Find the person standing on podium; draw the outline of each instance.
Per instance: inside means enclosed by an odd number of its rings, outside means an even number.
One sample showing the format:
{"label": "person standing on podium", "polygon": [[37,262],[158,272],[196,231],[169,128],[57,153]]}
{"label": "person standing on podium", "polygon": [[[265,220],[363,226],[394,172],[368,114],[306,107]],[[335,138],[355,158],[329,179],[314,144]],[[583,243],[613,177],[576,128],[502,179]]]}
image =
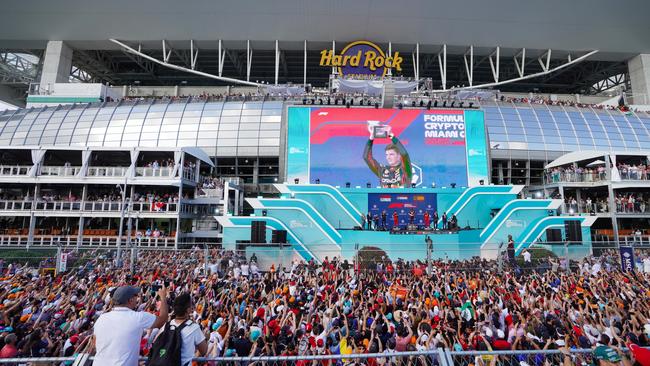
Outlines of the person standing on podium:
{"label": "person standing on podium", "polygon": [[399,217],[396,211],[394,211],[393,214],[393,228],[395,229],[399,229]]}
{"label": "person standing on podium", "polygon": [[433,214],[433,226],[434,230],[438,231],[438,226],[439,216],[437,210],[435,210]]}

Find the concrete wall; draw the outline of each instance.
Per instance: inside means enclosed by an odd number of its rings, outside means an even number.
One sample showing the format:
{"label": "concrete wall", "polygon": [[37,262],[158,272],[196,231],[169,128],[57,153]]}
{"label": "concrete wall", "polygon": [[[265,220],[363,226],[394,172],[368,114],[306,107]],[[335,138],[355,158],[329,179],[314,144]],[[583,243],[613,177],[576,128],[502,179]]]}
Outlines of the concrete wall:
{"label": "concrete wall", "polygon": [[631,102],[635,104],[650,104],[650,54],[641,54],[628,61],[628,68],[632,89],[633,99]]}
{"label": "concrete wall", "polygon": [[73,49],[62,41],[48,41],[45,53],[41,77],[40,81],[41,89],[46,88],[48,85],[58,83],[68,83],[72,66]]}

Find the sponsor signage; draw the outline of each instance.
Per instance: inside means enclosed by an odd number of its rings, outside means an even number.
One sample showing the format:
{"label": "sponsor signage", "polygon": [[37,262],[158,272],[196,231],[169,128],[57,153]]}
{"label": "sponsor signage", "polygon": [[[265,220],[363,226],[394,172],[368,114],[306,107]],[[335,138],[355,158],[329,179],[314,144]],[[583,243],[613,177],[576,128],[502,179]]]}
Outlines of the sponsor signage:
{"label": "sponsor signage", "polygon": [[625,247],[621,246],[619,249],[620,253],[621,263],[621,268],[623,272],[633,272],[634,270],[634,257],[633,248],[631,247]]}
{"label": "sponsor signage", "polygon": [[58,270],[59,273],[66,272],[67,268],[68,254],[66,253],[61,253]]}
{"label": "sponsor signage", "polygon": [[321,50],[320,66],[333,67],[337,67],[340,75],[367,75],[384,76],[390,68],[401,72],[403,59],[398,52],[386,55],[382,49],[374,43],[367,41],[357,41],[349,44],[337,55],[331,50]]}
{"label": "sponsor signage", "polygon": [[394,225],[394,213],[398,214],[398,226],[405,227],[409,222],[409,213],[412,208],[415,212],[414,224],[420,226],[424,225],[424,213],[429,212],[431,222],[433,213],[437,208],[437,195],[433,193],[403,194],[368,193],[368,211],[371,215],[380,217],[380,226],[384,225],[381,219],[382,212],[386,211],[386,230],[392,229]]}

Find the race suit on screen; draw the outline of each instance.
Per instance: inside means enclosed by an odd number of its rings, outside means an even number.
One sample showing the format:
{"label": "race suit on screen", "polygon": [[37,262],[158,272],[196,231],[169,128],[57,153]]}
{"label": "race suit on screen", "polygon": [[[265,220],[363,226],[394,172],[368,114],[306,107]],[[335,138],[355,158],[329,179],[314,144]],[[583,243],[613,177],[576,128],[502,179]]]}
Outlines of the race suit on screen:
{"label": "race suit on screen", "polygon": [[410,187],[413,173],[410,159],[406,150],[397,137],[393,136],[391,139],[392,144],[396,146],[401,158],[399,164],[394,166],[386,165],[381,165],[378,161],[374,159],[372,154],[373,140],[369,138],[364,151],[364,160],[373,173],[379,177],[381,186],[383,188],[397,188]]}

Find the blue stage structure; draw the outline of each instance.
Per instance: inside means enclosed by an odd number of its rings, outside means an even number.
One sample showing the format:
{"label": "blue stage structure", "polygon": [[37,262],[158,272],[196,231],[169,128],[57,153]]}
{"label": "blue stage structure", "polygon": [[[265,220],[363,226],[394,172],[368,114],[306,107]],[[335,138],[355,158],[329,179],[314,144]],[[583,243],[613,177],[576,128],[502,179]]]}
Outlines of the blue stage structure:
{"label": "blue stage structure", "polygon": [[[504,248],[509,234],[514,237],[517,255],[526,248],[541,241],[546,242],[546,229],[560,229],[563,237],[566,220],[577,220],[580,224],[582,239],[579,244],[574,243],[569,247],[571,256],[577,258],[591,253],[590,227],[595,221],[594,217],[556,216],[562,201],[546,199],[518,199],[523,186],[483,186],[452,188],[413,188],[401,189],[356,187],[342,188],[324,184],[276,184],[275,187],[280,194],[278,198],[250,198],[246,200],[254,210],[254,216],[218,216],[217,220],[222,227],[224,249],[235,250],[238,244],[251,240],[251,221],[266,221],[267,238],[271,238],[273,230],[287,230],[287,245],[283,248],[275,244],[267,245],[252,244],[264,255],[276,260],[279,256],[287,260],[294,258],[319,261],[336,256],[352,260],[358,251],[367,248],[383,251],[390,259],[423,260],[427,257],[426,236],[430,237],[433,243],[432,258],[465,259],[477,256],[488,259],[495,259]],[[430,229],[435,225],[431,217],[428,228],[424,228],[423,211],[429,211],[430,216],[436,210],[441,218],[445,212],[449,220],[455,214],[459,229],[442,229],[442,218],[438,223],[439,230]],[[369,211],[372,217],[384,230],[367,230],[364,220]],[[563,256],[568,252],[565,244],[543,246]],[[417,217],[410,226],[408,213],[412,208]],[[393,215],[397,216],[399,230],[392,229],[394,221]],[[386,223],[380,217],[380,209],[386,212]]]}

